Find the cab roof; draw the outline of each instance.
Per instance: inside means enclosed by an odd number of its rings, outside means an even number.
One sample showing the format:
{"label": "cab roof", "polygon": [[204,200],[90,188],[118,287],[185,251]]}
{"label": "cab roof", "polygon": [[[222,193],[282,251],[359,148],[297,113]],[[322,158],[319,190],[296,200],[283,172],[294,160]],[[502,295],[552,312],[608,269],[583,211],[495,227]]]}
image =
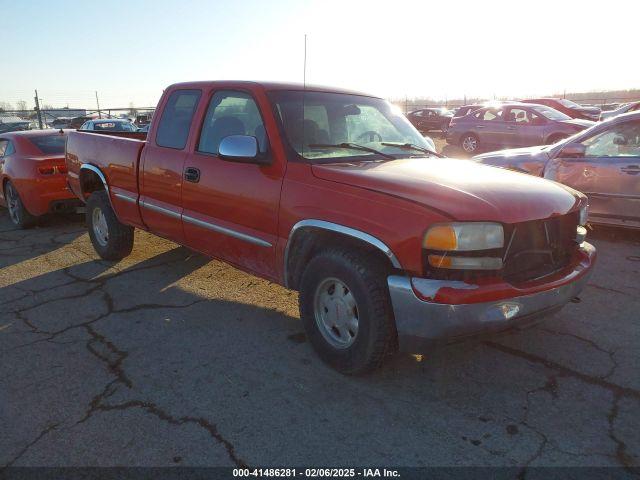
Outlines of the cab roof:
{"label": "cab roof", "polygon": [[226,88],[245,88],[249,89],[258,87],[268,91],[278,91],[285,90],[321,92],[330,93],[348,94],[379,98],[378,96],[358,91],[336,87],[317,85],[305,85],[301,83],[287,82],[254,81],[238,80],[217,80],[215,81],[206,81],[184,82],[173,84],[168,88],[174,89],[179,88],[183,89],[194,88],[209,88],[213,87]]}

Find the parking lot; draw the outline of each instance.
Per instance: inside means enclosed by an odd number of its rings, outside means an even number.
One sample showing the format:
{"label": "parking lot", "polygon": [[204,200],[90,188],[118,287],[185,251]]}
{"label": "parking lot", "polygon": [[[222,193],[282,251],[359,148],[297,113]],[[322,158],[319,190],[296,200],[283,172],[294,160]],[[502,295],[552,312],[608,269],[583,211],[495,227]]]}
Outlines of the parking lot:
{"label": "parking lot", "polygon": [[638,374],[640,334],[640,236],[631,232],[608,230],[591,232],[590,237],[599,250],[599,263],[590,284],[576,301],[534,328],[489,339],[441,348],[426,356],[399,355],[375,373],[360,377],[344,377],[321,363],[308,345],[298,317],[296,294],[138,230],[133,254],[118,264],[98,260],[80,219],[64,217],[47,219],[35,230],[21,231],[12,228],[5,209],[0,214],[0,466],[210,465],[233,466],[303,465],[418,466],[446,465],[529,466],[636,466],[640,456],[640,378]]}

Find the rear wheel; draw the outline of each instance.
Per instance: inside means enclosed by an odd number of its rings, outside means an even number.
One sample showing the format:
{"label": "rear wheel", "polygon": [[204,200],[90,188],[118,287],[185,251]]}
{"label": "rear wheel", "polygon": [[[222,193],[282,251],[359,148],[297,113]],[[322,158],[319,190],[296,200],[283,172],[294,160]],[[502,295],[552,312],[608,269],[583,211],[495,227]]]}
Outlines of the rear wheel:
{"label": "rear wheel", "polygon": [[22,229],[28,228],[34,225],[37,221],[37,217],[30,214],[25,207],[19,195],[17,190],[9,180],[5,186],[5,197],[10,219],[14,225]]}
{"label": "rear wheel", "polygon": [[299,300],[301,317],[308,339],[322,360],[340,372],[347,374],[363,373],[379,367],[388,353],[393,351],[395,332],[392,310],[389,297],[385,270],[374,256],[362,253],[336,249],[319,253],[308,264],[301,279]]}
{"label": "rear wheel", "polygon": [[461,140],[461,146],[463,150],[467,153],[473,153],[477,151],[479,146],[479,140],[477,136],[473,134],[468,133],[463,136]]}
{"label": "rear wheel", "polygon": [[119,260],[129,255],[133,247],[134,235],[134,228],[123,224],[119,222],[110,204],[107,192],[103,190],[92,193],[87,201],[86,210],[86,218],[90,237],[94,248],[101,258],[108,260]]}

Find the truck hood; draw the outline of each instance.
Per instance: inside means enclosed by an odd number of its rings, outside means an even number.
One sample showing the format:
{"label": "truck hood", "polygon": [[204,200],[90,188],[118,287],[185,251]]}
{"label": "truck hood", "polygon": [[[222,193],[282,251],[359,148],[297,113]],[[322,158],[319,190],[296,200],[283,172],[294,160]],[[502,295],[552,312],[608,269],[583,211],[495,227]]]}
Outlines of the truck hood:
{"label": "truck hood", "polygon": [[407,200],[437,211],[455,220],[464,221],[493,221],[505,223],[514,223],[545,218],[568,213],[580,200],[579,193],[563,185],[536,177],[507,170],[483,165],[468,160],[425,158],[410,158],[391,161],[320,164],[312,165],[313,174],[319,178],[370,190]]}

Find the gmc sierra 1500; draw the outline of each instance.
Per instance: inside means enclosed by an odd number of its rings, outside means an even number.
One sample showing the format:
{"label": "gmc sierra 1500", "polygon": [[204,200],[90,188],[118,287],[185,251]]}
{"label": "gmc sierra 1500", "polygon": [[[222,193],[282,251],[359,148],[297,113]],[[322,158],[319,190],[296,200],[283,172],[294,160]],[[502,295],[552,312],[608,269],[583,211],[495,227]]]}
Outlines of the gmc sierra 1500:
{"label": "gmc sierra 1500", "polygon": [[585,241],[586,197],[570,188],[546,180],[469,161],[440,158],[399,111],[380,98],[343,90],[270,83],[224,81],[175,84],[164,90],[146,140],[143,134],[71,132],[67,142],[66,157],[69,187],[85,202],[91,242],[102,259],[118,260],[131,252],[135,228],[143,229],[299,291],[300,313],[308,338],[322,359],[345,374],[367,371],[381,364],[385,355],[398,349],[419,352],[433,343],[521,325],[563,306],[584,287],[595,260],[595,249]]}

